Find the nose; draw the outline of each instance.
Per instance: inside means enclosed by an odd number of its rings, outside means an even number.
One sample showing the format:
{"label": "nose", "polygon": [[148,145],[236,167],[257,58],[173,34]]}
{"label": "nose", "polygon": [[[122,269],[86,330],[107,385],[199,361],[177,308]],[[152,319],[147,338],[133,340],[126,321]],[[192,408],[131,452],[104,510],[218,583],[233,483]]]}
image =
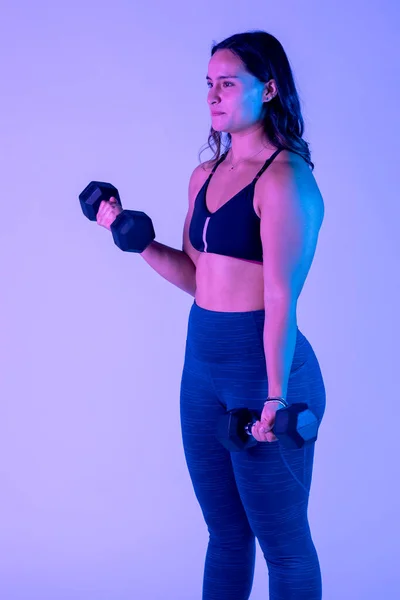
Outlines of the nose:
{"label": "nose", "polygon": [[208,101],[209,105],[212,105],[218,102],[219,104],[220,100],[216,98],[217,94],[212,90],[210,90],[208,96]]}
{"label": "nose", "polygon": [[214,99],[210,100],[209,101],[209,108],[214,110],[218,110],[218,109],[220,102]]}

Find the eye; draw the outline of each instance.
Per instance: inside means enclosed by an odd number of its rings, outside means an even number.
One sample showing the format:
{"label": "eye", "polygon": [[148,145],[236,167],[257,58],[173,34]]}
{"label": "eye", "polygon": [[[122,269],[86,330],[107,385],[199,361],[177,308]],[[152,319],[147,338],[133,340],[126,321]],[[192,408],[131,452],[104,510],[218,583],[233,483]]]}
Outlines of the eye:
{"label": "eye", "polygon": [[[223,84],[230,84],[228,85],[232,86],[234,85],[233,83],[228,81],[224,81]],[[209,87],[213,84],[211,82],[207,82],[207,87],[211,88]]]}

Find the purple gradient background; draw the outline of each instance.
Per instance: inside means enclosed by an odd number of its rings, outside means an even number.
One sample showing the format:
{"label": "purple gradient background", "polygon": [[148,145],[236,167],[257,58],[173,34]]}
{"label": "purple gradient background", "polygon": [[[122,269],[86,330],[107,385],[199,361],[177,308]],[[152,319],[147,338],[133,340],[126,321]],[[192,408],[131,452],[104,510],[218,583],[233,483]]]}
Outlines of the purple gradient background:
{"label": "purple gradient background", "polygon": [[[0,152],[2,187],[0,230],[1,291],[0,450],[0,600],[199,600],[208,534],[188,476],[180,436],[179,391],[188,313],[193,299],[162,279],[138,256],[119,251],[108,232],[83,218],[77,196],[92,178],[109,181],[118,186],[124,207],[147,212],[152,218],[159,241],[180,249],[189,178],[210,127],[205,79],[212,41],[246,29],[262,28],[279,37],[289,55],[300,94],[317,179],[327,207],[317,252],[298,306],[298,325],[313,345],[323,370],[327,391],[327,407],[317,447],[309,516],[323,571],[324,600],[399,599],[399,394],[396,382],[399,332],[399,157],[398,4],[390,1],[281,2],[168,2],[14,2],[2,0],[0,18],[1,71]],[[267,569],[258,546],[252,600],[267,599]]]}

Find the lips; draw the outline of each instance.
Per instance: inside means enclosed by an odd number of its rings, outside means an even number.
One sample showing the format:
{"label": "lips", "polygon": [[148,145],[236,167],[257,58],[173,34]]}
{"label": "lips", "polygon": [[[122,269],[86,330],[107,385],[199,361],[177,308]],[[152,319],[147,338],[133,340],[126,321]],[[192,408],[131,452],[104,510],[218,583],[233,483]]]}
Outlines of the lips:
{"label": "lips", "polygon": [[212,114],[211,112],[212,116],[216,116],[221,115],[226,113],[220,112],[212,112]]}

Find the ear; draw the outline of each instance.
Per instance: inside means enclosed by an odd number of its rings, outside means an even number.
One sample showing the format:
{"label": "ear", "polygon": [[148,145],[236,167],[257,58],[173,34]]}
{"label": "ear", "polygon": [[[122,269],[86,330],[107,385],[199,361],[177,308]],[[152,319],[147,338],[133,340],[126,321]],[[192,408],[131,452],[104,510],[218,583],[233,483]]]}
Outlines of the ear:
{"label": "ear", "polygon": [[271,79],[265,84],[263,94],[263,102],[267,102],[271,100],[277,95],[278,91],[276,83],[274,79]]}

